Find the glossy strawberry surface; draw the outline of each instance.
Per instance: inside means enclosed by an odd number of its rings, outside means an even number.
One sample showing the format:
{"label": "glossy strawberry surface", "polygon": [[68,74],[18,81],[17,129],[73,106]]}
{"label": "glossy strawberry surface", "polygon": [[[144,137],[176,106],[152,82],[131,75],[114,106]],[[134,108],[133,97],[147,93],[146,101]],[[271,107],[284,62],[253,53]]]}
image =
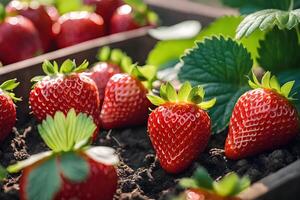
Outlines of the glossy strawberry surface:
{"label": "glossy strawberry surface", "polygon": [[5,18],[3,22],[0,22],[0,61],[3,65],[9,64],[30,58],[42,53],[41,43],[39,39],[38,33],[31,21],[27,19],[22,16],[18,16],[14,17],[9,17]]}
{"label": "glossy strawberry surface", "polygon": [[148,109],[151,104],[146,97],[148,91],[139,80],[127,74],[116,74],[111,77],[107,84],[105,91],[105,95],[103,103],[100,117],[101,117],[102,126],[106,129],[119,128],[123,127],[127,127],[144,124],[146,123],[148,116]]}
{"label": "glossy strawberry surface", "polygon": [[101,103],[103,103],[105,90],[107,83],[109,80],[114,74],[121,73],[121,71],[120,67],[114,64],[105,62],[100,62],[93,66],[89,74],[88,75],[90,78],[94,80],[97,86]]}
{"label": "glossy strawberry surface", "polygon": [[12,100],[8,95],[4,94],[2,90],[0,88],[0,141],[2,141],[8,136],[16,122],[16,110],[15,105]]}
{"label": "glossy strawberry surface", "polygon": [[222,197],[208,191],[207,191],[200,189],[189,189],[184,192],[184,200],[240,200],[239,198],[233,197]]}
{"label": "glossy strawberry surface", "polygon": [[[23,16],[30,20],[34,25],[39,34],[39,37],[41,41],[43,50],[45,52],[49,51],[51,48],[51,46],[54,41],[54,34],[52,30],[53,22],[52,18],[49,14],[46,7],[42,5],[30,3],[18,0],[13,0],[6,6],[7,13],[16,14],[22,15]],[[53,6],[52,9],[56,9]]]}
{"label": "glossy strawberry surface", "polygon": [[62,48],[70,46],[86,41],[100,37],[105,34],[104,26],[104,22],[101,16],[97,14],[84,11],[80,11],[74,12],[67,13],[60,17],[58,21],[54,28],[57,34],[56,39],[57,47]]}
{"label": "glossy strawberry surface", "polygon": [[140,25],[134,20],[133,11],[132,7],[126,4],[124,5],[123,5],[117,9],[111,19],[110,26],[110,32],[111,34],[116,33],[132,30],[133,30],[138,28],[142,26]]}
{"label": "glossy strawberry surface", "polygon": [[[55,196],[54,200],[74,200],[72,199],[81,200],[112,200],[117,188],[117,182],[118,178],[117,176],[116,169],[112,166],[105,165],[97,162],[91,159],[88,159],[90,169],[90,173],[88,177],[84,182],[80,183],[75,183],[71,182],[63,177],[61,177],[63,182],[61,187],[59,191]],[[25,190],[27,184],[28,177],[30,173],[34,168],[35,166],[31,167],[28,167],[23,170],[22,176],[20,182],[20,200],[27,200]]]}
{"label": "glossy strawberry surface", "polygon": [[104,22],[106,29],[107,34],[109,30],[110,21],[116,9],[122,5],[122,1],[120,0],[85,0],[83,1],[87,4],[96,6],[96,8],[95,12],[101,16],[104,20]]}
{"label": "glossy strawberry surface", "polygon": [[238,159],[257,154],[267,150],[271,150],[287,143],[299,133],[299,120],[297,111],[293,105],[284,97],[272,90],[266,89],[256,89],[248,92],[241,96],[235,106],[230,120],[229,131],[225,146],[225,153],[228,158],[234,159]]}
{"label": "glossy strawberry surface", "polygon": [[40,121],[46,118],[47,115],[53,116],[57,111],[61,111],[66,114],[73,107],[77,113],[82,112],[92,116],[96,124],[99,128],[100,102],[97,87],[93,81],[85,75],[81,74],[73,74],[67,76],[59,75],[52,77],[46,77],[37,83],[31,91],[30,94],[29,101],[32,112],[36,118]]}
{"label": "glossy strawberry surface", "polygon": [[162,105],[155,109],[150,115],[148,121],[148,132],[157,156],[163,169],[170,173],[179,173],[188,167],[199,155],[206,148],[210,136],[211,126],[210,118],[206,112],[200,109],[197,105],[189,103],[173,103],[169,102]]}

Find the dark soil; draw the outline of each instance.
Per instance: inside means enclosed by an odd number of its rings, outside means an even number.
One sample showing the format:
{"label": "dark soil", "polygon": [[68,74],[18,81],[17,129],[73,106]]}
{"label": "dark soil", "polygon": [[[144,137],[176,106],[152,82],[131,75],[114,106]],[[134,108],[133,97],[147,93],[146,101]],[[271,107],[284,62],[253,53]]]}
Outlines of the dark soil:
{"label": "dark soil", "polygon": [[[114,130],[107,132],[101,132],[97,140],[95,145],[101,145],[114,147],[120,156],[121,162],[118,168],[119,180],[119,185],[115,199],[120,199],[124,200],[129,199],[141,200],[148,199],[167,199],[181,190],[176,186],[179,178],[191,176],[194,170],[200,165],[204,166],[216,180],[217,179],[229,172],[234,171],[241,175],[247,174],[253,182],[254,182],[274,172],[300,158],[300,135],[287,146],[273,151],[267,152],[251,158],[234,161],[227,160],[224,155],[223,148],[226,134],[213,135],[205,152],[200,155],[198,160],[188,169],[184,173],[176,175],[167,174],[161,168],[158,161],[156,160],[155,155],[146,131],[146,127],[137,127],[132,129],[120,130]],[[0,152],[0,163],[5,166],[26,158],[30,155],[46,150],[47,148],[38,135],[36,128],[36,122],[32,119],[28,124],[19,129],[15,129],[9,138],[1,145]],[[12,175],[1,185],[0,200],[11,200],[18,199],[18,185],[19,175]]]}

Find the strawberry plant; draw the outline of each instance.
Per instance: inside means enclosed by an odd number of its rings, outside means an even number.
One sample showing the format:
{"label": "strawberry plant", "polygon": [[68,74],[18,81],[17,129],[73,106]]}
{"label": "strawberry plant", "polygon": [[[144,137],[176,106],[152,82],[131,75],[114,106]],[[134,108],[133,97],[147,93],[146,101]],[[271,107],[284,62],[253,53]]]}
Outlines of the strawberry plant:
{"label": "strawberry plant", "polygon": [[234,107],[229,126],[229,132],[226,140],[225,149],[225,155],[229,158],[234,159],[238,159],[242,158],[276,148],[286,144],[296,137],[299,132],[299,119],[297,109],[292,105],[290,93],[295,81],[288,82],[281,86],[275,76],[271,76],[270,72],[266,72],[260,84],[255,75],[253,75],[253,81],[249,79],[249,84],[252,89],[241,96]]}
{"label": "strawberry plant", "polygon": [[[40,121],[46,119],[48,115],[53,116],[57,111],[61,111],[66,114],[73,107],[77,113],[85,113],[91,116],[99,129],[100,121],[99,117],[100,113],[100,101],[97,87],[94,81],[81,72],[85,71],[88,66],[88,62],[84,61],[81,65],[77,66],[75,61],[67,60],[63,62],[60,68],[54,60],[53,64],[46,60],[42,66],[45,76],[35,77],[31,80],[35,83],[30,93],[29,99],[29,103],[34,116]],[[97,133],[96,131],[94,137]]]}
{"label": "strawberry plant", "polygon": [[181,179],[179,183],[181,187],[186,189],[184,193],[179,197],[175,200],[196,200],[200,199],[215,200],[238,200],[241,198],[234,197],[246,189],[250,184],[249,178],[245,176],[240,179],[237,174],[233,173],[228,174],[218,181],[213,181],[212,177],[208,173],[203,167],[199,167],[194,173],[191,178],[185,178]]}
{"label": "strawberry plant", "polygon": [[154,67],[150,65],[143,67],[139,67],[132,64],[131,68],[127,69],[127,73],[116,74],[111,77],[107,83],[105,90],[105,95],[100,116],[102,124],[102,126],[106,129],[118,128],[127,127],[145,124],[147,120],[148,116],[148,109],[151,105],[146,96],[151,87],[156,74]]}
{"label": "strawberry plant", "polygon": [[[42,53],[42,45],[38,33],[36,29],[31,21],[24,17],[19,15],[15,16],[7,16],[5,9],[0,2],[0,62],[5,65],[33,57]],[[22,51],[18,50],[22,48]]]}
{"label": "strawberry plant", "polygon": [[91,69],[90,70],[88,76],[95,81],[96,85],[97,85],[100,99],[101,103],[101,105],[104,99],[104,94],[107,83],[111,77],[115,74],[123,72],[126,72],[128,68],[130,68],[132,64],[132,61],[130,57],[129,57],[123,52],[119,49],[111,49],[108,47],[104,47],[100,49],[96,57],[100,61],[96,63],[95,63]]}
{"label": "strawberry plant", "polygon": [[14,101],[19,101],[22,99],[15,97],[15,93],[11,92],[20,84],[15,80],[17,79],[14,79],[6,81],[0,85],[0,141],[2,141],[8,136],[16,122],[16,107],[14,103]]}
{"label": "strawberry plant", "polygon": [[163,169],[170,173],[177,173],[181,172],[189,166],[207,146],[211,131],[211,122],[209,116],[205,110],[209,109],[215,104],[216,100],[215,98],[208,101],[203,101],[205,93],[202,87],[196,86],[192,88],[191,83],[185,82],[177,93],[171,84],[162,85],[160,89],[160,97],[153,95],[148,95],[149,100],[159,108],[154,109],[151,113],[148,120],[148,129],[149,135],[157,156]]}
{"label": "strawberry plant", "polygon": [[97,127],[93,122],[93,119],[85,114],[80,113],[76,115],[75,109],[71,109],[66,115],[61,112],[56,112],[53,118],[49,116],[38,126],[39,133],[43,140],[51,150],[32,156],[26,160],[17,163],[8,167],[8,172],[15,173],[23,169],[20,184],[20,198],[23,200],[29,200],[42,199],[46,200],[59,199],[70,199],[74,198],[82,200],[91,200],[96,199],[107,200],[111,200],[116,190],[118,177],[114,165],[118,164],[118,157],[114,155],[114,150],[108,147],[91,147],[89,141]]}

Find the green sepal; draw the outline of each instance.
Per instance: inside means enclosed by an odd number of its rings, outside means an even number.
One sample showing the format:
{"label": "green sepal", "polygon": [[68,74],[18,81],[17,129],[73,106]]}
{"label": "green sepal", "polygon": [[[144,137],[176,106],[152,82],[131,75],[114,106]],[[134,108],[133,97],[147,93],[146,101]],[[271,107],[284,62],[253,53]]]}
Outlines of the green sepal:
{"label": "green sepal", "polygon": [[141,81],[145,88],[146,88],[149,90],[153,89],[152,88],[152,84],[156,79],[157,68],[154,66],[153,65],[137,66],[137,64],[134,64],[130,66],[131,70],[129,74],[137,79]]}
{"label": "green sepal", "polygon": [[193,103],[197,105],[203,110],[207,110],[214,106],[216,102],[216,98],[214,98],[208,101],[204,101],[205,93],[205,92],[202,86],[198,86],[192,87],[190,83],[189,82],[185,82],[180,88],[178,92],[177,92],[173,86],[173,85],[168,82],[166,84],[162,84],[160,88],[160,97],[157,96],[152,94],[147,95],[148,98],[150,102],[157,106],[161,105],[167,102],[173,102],[178,103],[182,102],[189,103]]}
{"label": "green sepal", "polygon": [[60,157],[60,164],[62,173],[64,176],[67,179],[77,183],[86,180],[89,174],[90,169],[88,164],[86,160],[84,158],[77,154],[73,152],[66,152],[68,153],[63,153]]}
{"label": "green sepal", "polygon": [[0,4],[0,24],[3,20],[4,22],[5,16],[6,18],[6,13],[4,5],[1,3]]}
{"label": "green sepal", "polygon": [[275,91],[279,94],[290,100],[294,100],[293,99],[290,95],[290,93],[294,85],[295,81],[291,81],[287,82],[281,86],[276,76],[275,75],[271,75],[271,72],[267,71],[262,78],[261,83],[258,80],[256,76],[252,71],[252,74],[253,80],[249,79],[248,84],[249,82],[249,86],[253,89],[261,88],[270,89]]}
{"label": "green sepal", "polygon": [[[87,60],[84,60],[78,67],[75,61],[75,60],[66,59],[59,68],[58,64],[55,60],[52,64],[49,60],[45,60],[42,65],[43,72],[48,76],[55,76],[60,74],[67,75],[68,75],[72,73],[79,73],[83,72],[87,69],[89,64]],[[43,79],[46,76],[36,76],[31,79],[32,82],[37,82]]]}
{"label": "green sepal", "polygon": [[[78,183],[82,182],[86,180],[89,174],[90,170],[88,163],[85,159],[76,152],[68,152],[66,153],[49,155],[46,157],[40,157],[40,159],[33,163],[31,165],[39,161],[41,162],[30,171],[27,182],[25,185],[26,194],[28,199],[39,200],[39,199],[52,200],[57,192],[60,190],[62,183],[61,175],[66,179],[73,183]],[[43,188],[47,188],[46,190]]]}
{"label": "green sepal", "polygon": [[41,160],[46,160],[48,158],[53,156],[53,152],[49,151],[45,152],[37,154],[31,156],[27,159],[22,161],[20,161],[15,164],[11,165],[7,167],[7,171],[10,173],[17,173],[23,169],[32,165],[37,162]]}
{"label": "green sepal", "polygon": [[267,9],[259,11],[258,11],[247,16],[240,24],[237,29],[236,34],[236,38],[239,39],[250,36],[254,31],[258,29],[262,31],[266,31],[271,29],[275,26],[282,30],[282,29],[286,29],[290,30],[298,26],[300,22],[300,9],[293,10],[289,11],[285,11],[276,9]]}
{"label": "green sepal", "polygon": [[231,196],[235,196],[248,187],[249,187],[250,183],[250,181],[248,177],[243,177],[240,179],[237,174],[233,173],[230,173],[217,182],[215,181],[213,184],[213,191],[219,195],[225,197]]}
{"label": "green sepal", "polygon": [[136,22],[140,25],[143,26],[148,24],[149,23],[152,25],[158,24],[159,20],[159,18],[157,14],[154,11],[150,10],[149,6],[145,4],[143,0],[124,0],[125,3],[132,7],[133,11],[133,17]]}
{"label": "green sepal", "polygon": [[20,101],[23,99],[21,98],[17,98],[13,92],[13,90],[21,83],[17,82],[17,79],[10,79],[12,80],[8,80],[4,82],[0,85],[0,90],[2,90],[2,92],[9,96],[13,101],[18,102],[16,101]]}
{"label": "green sepal", "polygon": [[0,182],[7,177],[7,173],[8,174],[6,169],[1,165],[0,166]]}
{"label": "green sepal", "polygon": [[180,180],[179,185],[184,188],[191,189],[196,189],[200,188],[217,194],[226,197],[235,196],[247,188],[250,184],[250,179],[246,176],[239,178],[237,174],[233,173],[228,174],[219,181],[214,181],[208,173],[206,169],[202,167],[199,167],[195,172],[191,178],[184,178]]}
{"label": "green sepal", "polygon": [[130,73],[132,69],[132,60],[126,53],[119,49],[111,49],[107,46],[105,46],[99,49],[96,57],[99,61],[103,62],[107,62],[112,63],[120,67],[122,71],[126,73]]}
{"label": "green sepal", "polygon": [[45,161],[39,165],[31,171],[28,177],[27,182],[25,185],[25,189],[26,199],[35,200],[52,200],[61,187],[62,181],[60,177],[59,170],[57,163],[57,161],[55,157],[51,157],[51,158]]}
{"label": "green sepal", "polygon": [[[74,150],[83,146],[89,143],[91,137],[96,129],[96,125],[94,124],[93,119],[85,114],[81,113],[77,115],[73,108],[68,112],[67,116],[59,111],[55,113],[54,117],[49,116],[41,123],[43,124],[38,125],[38,129],[40,134],[47,146],[55,152],[66,152]],[[79,146],[78,144],[84,144]]]}

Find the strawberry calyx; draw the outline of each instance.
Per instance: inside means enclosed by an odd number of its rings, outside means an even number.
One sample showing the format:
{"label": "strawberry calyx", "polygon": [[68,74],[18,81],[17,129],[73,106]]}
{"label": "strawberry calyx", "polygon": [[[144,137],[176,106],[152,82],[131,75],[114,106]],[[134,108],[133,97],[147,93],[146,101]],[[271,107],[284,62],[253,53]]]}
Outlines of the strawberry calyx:
{"label": "strawberry calyx", "polygon": [[228,174],[218,181],[214,181],[205,168],[201,167],[199,167],[194,173],[192,177],[190,178],[184,178],[180,180],[179,185],[184,188],[187,189],[202,189],[207,191],[218,195],[222,197],[233,197],[237,195],[243,191],[250,186],[251,183],[249,177],[245,176],[241,178],[235,173],[230,173]]}
{"label": "strawberry calyx", "polygon": [[149,90],[153,89],[152,88],[152,84],[156,79],[157,69],[156,67],[152,65],[139,66],[136,64],[132,64],[134,65],[131,65],[129,69],[130,69],[127,73],[132,76],[141,81],[145,88],[146,88]]}
{"label": "strawberry calyx", "polygon": [[4,5],[1,3],[0,4],[0,22],[3,22],[6,16],[6,13]]}
{"label": "strawberry calyx", "polygon": [[52,150],[34,155],[29,158],[8,167],[7,171],[11,173],[15,173],[25,168],[33,168],[30,172],[26,185],[26,191],[27,199],[36,199],[33,197],[45,197],[41,199],[52,199],[62,186],[62,181],[61,176],[70,181],[75,183],[79,183],[85,181],[90,173],[90,170],[87,157],[107,165],[116,165],[119,160],[112,148],[108,147],[91,147],[90,145],[92,136],[96,128],[96,126],[92,118],[83,113],[76,114],[75,110],[71,109],[67,115],[59,111],[55,113],[54,117],[48,116],[38,127],[39,133],[45,143]]}
{"label": "strawberry calyx", "polygon": [[276,76],[275,75],[271,75],[271,72],[267,71],[263,76],[261,82],[259,82],[257,78],[253,72],[252,73],[253,80],[249,79],[248,82],[249,86],[253,89],[261,88],[265,89],[269,89],[274,91],[283,96],[287,99],[290,100],[294,100],[290,95],[292,89],[294,85],[295,81],[291,81],[287,82],[281,86]]}
{"label": "strawberry calyx", "polygon": [[162,84],[160,88],[160,97],[152,94],[148,94],[147,96],[151,103],[152,103],[157,106],[164,104],[168,102],[183,103],[192,103],[198,105],[201,109],[206,110],[211,109],[209,108],[213,107],[216,102],[216,98],[206,101],[204,101],[205,93],[205,92],[202,86],[198,86],[192,87],[190,83],[189,82],[185,82],[181,87],[178,92],[175,89],[168,81],[166,84]]}
{"label": "strawberry calyx", "polygon": [[107,46],[100,48],[99,50],[96,57],[99,61],[104,62],[112,63],[115,64],[120,67],[123,72],[127,72],[128,73],[132,64],[132,60],[128,55],[127,57],[126,53],[119,49],[111,49]]}
{"label": "strawberry calyx", "polygon": [[10,79],[12,80],[8,80],[4,82],[0,85],[0,91],[1,91],[5,94],[9,96],[14,102],[21,101],[22,99],[15,96],[16,95],[12,92],[20,83],[15,79]]}
{"label": "strawberry calyx", "polygon": [[74,59],[72,60],[68,59],[64,61],[60,67],[59,67],[57,62],[55,60],[52,64],[49,60],[45,60],[42,65],[42,68],[46,76],[37,76],[31,79],[31,82],[36,82],[41,81],[44,77],[48,76],[67,75],[74,73],[79,73],[83,72],[88,68],[89,64],[90,63],[86,60],[84,60],[78,67]]}
{"label": "strawberry calyx", "polygon": [[145,4],[143,0],[124,0],[125,3],[130,6],[133,10],[133,17],[135,21],[136,22],[141,26],[150,25],[154,25],[158,24],[159,18],[157,14],[153,11],[151,10],[147,4]]}

